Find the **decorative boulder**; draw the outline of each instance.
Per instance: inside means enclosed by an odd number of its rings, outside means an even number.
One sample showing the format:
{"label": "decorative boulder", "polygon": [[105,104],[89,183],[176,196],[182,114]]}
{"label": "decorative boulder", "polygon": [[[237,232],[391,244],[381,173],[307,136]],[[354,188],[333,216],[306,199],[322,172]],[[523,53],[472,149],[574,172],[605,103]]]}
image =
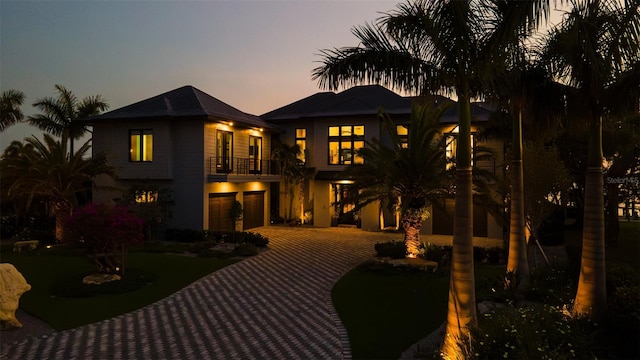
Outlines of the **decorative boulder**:
{"label": "decorative boulder", "polygon": [[11,330],[22,327],[22,324],[15,318],[15,312],[18,308],[19,304],[19,300],[23,293],[31,289],[31,287],[22,275],[12,264],[6,263],[2,263],[0,266],[0,330]]}

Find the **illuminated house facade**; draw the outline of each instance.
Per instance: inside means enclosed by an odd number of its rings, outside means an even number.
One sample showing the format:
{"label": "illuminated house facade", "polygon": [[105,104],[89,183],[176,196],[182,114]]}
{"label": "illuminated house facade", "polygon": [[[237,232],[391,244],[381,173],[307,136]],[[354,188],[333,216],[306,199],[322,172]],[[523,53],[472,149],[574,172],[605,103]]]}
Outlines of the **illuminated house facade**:
{"label": "illuminated house facade", "polygon": [[[102,188],[93,194],[94,202],[115,202],[130,188],[139,184],[154,184],[168,192],[170,198],[164,199],[166,210],[161,221],[166,228],[180,228],[217,230],[248,229],[268,224],[270,219],[270,185],[281,180],[270,153],[272,136],[279,131],[258,117],[243,112],[191,86],[185,86],[86,120],[93,128],[93,153],[105,152],[110,163],[117,168],[117,181],[104,177],[97,179]],[[238,201],[243,205],[244,213],[241,223],[235,224],[228,213],[233,201]],[[158,193],[139,194],[137,201],[158,201]]]}
{"label": "illuminated house facade", "polygon": [[[380,107],[384,108],[398,127],[398,133],[401,137],[406,134],[413,99],[401,96],[383,87],[373,85],[354,87],[338,93],[330,92],[318,93],[262,115],[262,119],[283,129],[280,140],[288,144],[298,144],[305,152],[300,160],[307,166],[315,168],[317,174],[305,184],[304,209],[310,213],[314,225],[319,227],[357,225],[366,230],[375,230],[397,226],[397,218],[378,204],[370,204],[356,213],[350,205],[336,205],[349,190],[350,180],[342,176],[342,171],[350,164],[362,161],[355,153],[357,149],[363,147],[365,142],[374,138],[381,139],[382,127],[377,114]],[[451,235],[453,228],[453,198],[445,201],[446,212],[433,209],[433,216],[426,220],[422,228],[422,233]],[[449,102],[454,103],[441,119],[447,155],[451,159],[455,158],[457,110],[454,102],[444,97],[435,97],[436,102]],[[474,206],[474,236],[502,238],[502,226],[481,207]],[[504,150],[501,142],[477,143],[477,137],[473,137],[474,145],[492,149],[495,154],[494,159],[475,164],[495,174],[501,172]],[[489,111],[478,104],[472,104],[472,133],[488,120]],[[298,207],[299,198],[291,203]],[[299,209],[294,209],[293,214],[300,214]],[[281,208],[280,215],[286,217]],[[280,203],[285,201],[281,194]]]}

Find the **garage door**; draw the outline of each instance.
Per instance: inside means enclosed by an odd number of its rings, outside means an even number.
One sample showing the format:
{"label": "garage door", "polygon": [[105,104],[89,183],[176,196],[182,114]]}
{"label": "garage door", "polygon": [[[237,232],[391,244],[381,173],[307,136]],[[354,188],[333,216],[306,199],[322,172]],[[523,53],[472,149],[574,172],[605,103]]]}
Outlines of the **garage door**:
{"label": "garage door", "polygon": [[209,229],[219,231],[234,231],[234,225],[230,215],[230,210],[232,205],[236,198],[235,192],[230,194],[209,194]]}
{"label": "garage door", "polygon": [[243,195],[243,229],[249,229],[257,227],[264,226],[264,192],[244,192]]}

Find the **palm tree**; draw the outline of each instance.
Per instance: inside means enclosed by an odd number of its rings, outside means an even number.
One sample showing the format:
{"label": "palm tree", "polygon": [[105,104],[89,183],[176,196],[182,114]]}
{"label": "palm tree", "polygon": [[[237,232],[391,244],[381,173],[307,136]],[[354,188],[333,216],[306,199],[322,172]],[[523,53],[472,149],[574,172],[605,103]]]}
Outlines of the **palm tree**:
{"label": "palm tree", "polygon": [[0,99],[0,132],[10,126],[23,120],[24,116],[20,108],[24,101],[25,95],[22,91],[14,90],[8,90],[2,92]]}
{"label": "palm tree", "polygon": [[358,156],[362,157],[364,163],[349,165],[344,172],[345,177],[353,180],[350,190],[343,200],[344,203],[355,204],[356,210],[375,202],[387,203],[393,212],[399,212],[409,256],[414,258],[418,252],[420,227],[429,214],[430,206],[434,205],[451,191],[450,173],[446,170],[446,157],[442,142],[442,135],[439,130],[439,118],[447,108],[443,106],[437,108],[427,105],[414,105],[411,112],[407,144],[399,138],[395,124],[384,110],[380,110],[379,116],[391,142],[391,147],[376,138],[365,142],[365,146],[357,151]]}
{"label": "palm tree", "polygon": [[372,25],[368,24],[354,28],[353,33],[360,41],[360,46],[321,51],[324,63],[313,71],[313,78],[319,80],[320,86],[332,89],[353,84],[378,83],[414,93],[438,92],[455,93],[459,104],[459,135],[456,159],[456,184],[453,253],[446,336],[442,349],[444,356],[448,358],[462,358],[461,341],[469,336],[469,328],[477,323],[475,300],[475,285],[473,263],[471,132],[470,99],[480,93],[480,65],[487,60],[485,56],[495,42],[503,42],[504,36],[491,36],[501,29],[499,25],[512,21],[519,16],[530,16],[534,19],[547,8],[543,0],[526,2],[529,11],[515,12],[499,22],[488,9],[512,2],[498,1],[419,0],[400,4],[396,11],[388,13]]}
{"label": "palm tree", "polygon": [[40,129],[56,136],[63,136],[70,140],[70,154],[74,155],[74,140],[80,138],[88,131],[84,123],[77,120],[97,115],[101,112],[106,110],[109,106],[101,95],[90,96],[80,100],[69,90],[61,85],[54,85],[58,93],[58,98],[48,97],[39,99],[32,105],[44,113],[28,117],[28,122],[32,125]]}
{"label": "palm tree", "polygon": [[[28,209],[34,200],[44,198],[52,204],[53,209],[56,220],[56,239],[59,243],[64,240],[63,225],[78,204],[80,198],[90,190],[94,184],[93,178],[100,174],[113,175],[115,171],[107,162],[106,156],[99,154],[87,159],[87,154],[91,147],[89,139],[75,154],[71,155],[67,152],[67,141],[65,135],[57,142],[51,135],[43,134],[43,142],[34,136],[28,139],[17,156],[5,156],[0,163],[1,174],[0,178],[5,189],[8,200],[18,200],[23,202]],[[11,148],[18,148],[17,144]]]}
{"label": "palm tree", "polygon": [[[298,144],[290,145],[282,143],[277,143],[272,151],[272,157],[279,165],[281,174],[284,178],[285,204],[289,198],[289,205],[288,220],[292,220],[294,186],[299,185],[299,195],[300,221],[304,223],[304,216],[305,182],[310,179],[315,175],[315,168],[307,167],[306,164],[300,161],[299,157],[303,152]],[[283,213],[287,216],[286,205]]]}
{"label": "palm tree", "polygon": [[[603,118],[607,113],[627,109],[630,102],[637,104],[640,79],[637,69],[640,58],[640,21],[639,2],[635,0],[622,2],[615,0],[592,0],[581,2],[571,0],[572,8],[561,24],[551,31],[544,52],[549,65],[557,77],[574,88],[576,99],[582,106],[582,112],[576,115],[582,116],[589,128],[589,144],[585,182],[584,209],[584,223],[582,245],[581,271],[573,309],[574,314],[590,316],[597,320],[607,315],[607,307],[605,259],[603,172],[602,127]],[[626,88],[620,88],[618,84],[636,84]]]}

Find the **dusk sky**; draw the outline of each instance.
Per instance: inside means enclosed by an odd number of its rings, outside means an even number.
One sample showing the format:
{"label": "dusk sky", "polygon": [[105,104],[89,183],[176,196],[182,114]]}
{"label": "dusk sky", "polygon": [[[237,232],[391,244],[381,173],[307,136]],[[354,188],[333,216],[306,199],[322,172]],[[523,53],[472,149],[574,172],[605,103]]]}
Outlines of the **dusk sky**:
{"label": "dusk sky", "polygon": [[[25,92],[27,98],[22,109],[26,116],[38,112],[30,106],[36,99],[56,95],[54,85],[63,84],[80,98],[101,93],[107,100],[112,110],[185,85],[191,85],[245,112],[259,115],[320,91],[315,82],[311,80],[311,70],[317,65],[319,49],[358,44],[350,28],[376,19],[384,12],[394,9],[398,1],[62,1],[1,1],[0,6],[0,90],[16,89]],[[4,148],[11,141],[43,132],[27,125],[14,125],[3,132],[0,146]]]}
{"label": "dusk sky", "polygon": [[[0,90],[14,89],[23,91],[27,98],[22,109],[26,117],[38,112],[30,105],[39,98],[55,95],[54,84],[64,85],[79,97],[100,94],[106,98],[111,110],[187,85],[191,85],[247,113],[259,115],[320,91],[310,74],[321,58],[317,55],[321,49],[358,45],[351,31],[354,26],[374,21],[386,12],[394,9],[399,1],[308,1],[302,0],[280,1],[134,1],[14,1],[0,0]],[[0,145],[3,149],[13,140],[20,140],[32,134],[40,135],[42,131],[24,124],[9,127],[1,134]]]}

